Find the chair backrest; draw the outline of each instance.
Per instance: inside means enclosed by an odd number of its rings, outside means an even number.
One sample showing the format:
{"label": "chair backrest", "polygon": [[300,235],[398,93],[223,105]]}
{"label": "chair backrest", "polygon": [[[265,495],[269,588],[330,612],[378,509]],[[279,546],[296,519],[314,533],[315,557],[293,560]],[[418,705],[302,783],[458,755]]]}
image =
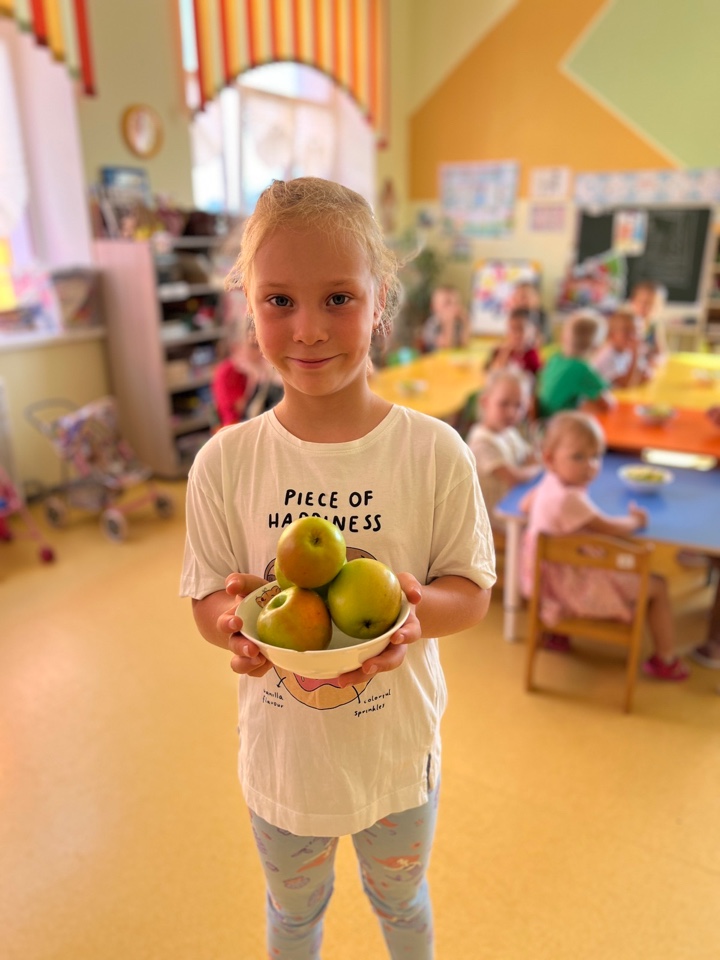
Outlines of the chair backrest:
{"label": "chair backrest", "polygon": [[627,712],[631,707],[640,649],[644,630],[652,548],[651,544],[598,534],[551,535],[543,533],[538,535],[533,594],[530,607],[530,623],[526,677],[526,688],[532,689],[535,654],[544,625],[541,620],[541,598],[543,565],[547,563],[565,564],[586,569],[589,576],[594,569],[638,574],[638,593],[632,621],[628,623],[608,619],[580,618],[564,619],[553,625],[552,630],[564,633],[574,633],[629,648],[624,707]]}

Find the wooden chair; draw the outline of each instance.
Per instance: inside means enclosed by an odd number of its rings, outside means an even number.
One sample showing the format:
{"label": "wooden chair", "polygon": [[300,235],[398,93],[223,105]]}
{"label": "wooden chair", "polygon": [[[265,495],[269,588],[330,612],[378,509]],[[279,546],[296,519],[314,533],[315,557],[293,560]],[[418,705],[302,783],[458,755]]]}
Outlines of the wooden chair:
{"label": "wooden chair", "polygon": [[[538,538],[533,592],[529,612],[529,630],[526,667],[526,690],[533,690],[533,674],[536,654],[542,632],[548,630],[569,635],[579,635],[628,649],[624,711],[631,711],[644,628],[650,570],[651,545],[607,536],[590,534],[555,536],[540,534]],[[639,593],[632,622],[624,623],[619,621],[584,618],[566,618],[550,627],[543,624],[540,615],[541,573],[542,565],[547,562],[570,565],[585,568],[589,577],[597,570],[610,570],[637,573],[640,579]]]}

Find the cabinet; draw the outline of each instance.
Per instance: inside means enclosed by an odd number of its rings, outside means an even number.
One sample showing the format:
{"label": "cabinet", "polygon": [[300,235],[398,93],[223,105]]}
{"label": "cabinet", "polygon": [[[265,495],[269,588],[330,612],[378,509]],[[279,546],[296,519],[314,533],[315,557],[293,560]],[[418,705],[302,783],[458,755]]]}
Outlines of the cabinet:
{"label": "cabinet", "polygon": [[216,422],[210,389],[214,367],[225,351],[227,328],[223,323],[223,299],[221,279],[214,275],[212,263],[217,239],[210,237],[175,238],[169,251],[159,255],[149,241],[97,240],[94,244],[94,258],[102,273],[102,285],[107,327],[108,361],[112,393],[117,400],[123,433],[140,458],[160,477],[175,478],[185,476],[197,451],[209,437]]}

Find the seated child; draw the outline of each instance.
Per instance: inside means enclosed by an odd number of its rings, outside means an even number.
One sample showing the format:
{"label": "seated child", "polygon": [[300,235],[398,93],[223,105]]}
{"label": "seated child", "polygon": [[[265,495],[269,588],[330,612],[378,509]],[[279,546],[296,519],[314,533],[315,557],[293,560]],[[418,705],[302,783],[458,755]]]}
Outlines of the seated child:
{"label": "seated child", "polygon": [[541,360],[535,345],[534,329],[530,320],[530,311],[526,308],[518,307],[513,309],[507,317],[505,339],[491,352],[485,367],[486,371],[493,372],[506,367],[513,366],[535,377],[541,366]]}
{"label": "seated child", "polygon": [[644,280],[634,284],[629,298],[628,309],[634,316],[639,341],[644,344],[646,357],[649,362],[654,362],[662,354],[667,352],[667,347],[664,324],[654,315],[657,310],[659,287],[655,282]]}
{"label": "seated child", "polygon": [[420,347],[425,353],[439,349],[463,348],[469,346],[470,334],[469,315],[463,304],[458,289],[449,285],[442,285],[434,289],[431,300],[431,315],[426,321],[422,329]]}
{"label": "seated child", "polygon": [[[539,484],[527,493],[520,508],[529,514],[521,555],[521,588],[525,598],[532,594],[538,533],[575,534],[583,532],[625,536],[647,524],[646,512],[631,502],[626,516],[610,516],[602,513],[591,500],[587,488],[599,471],[605,443],[599,424],[590,416],[578,411],[565,411],[550,420],[543,438],[543,456],[546,472]],[[542,578],[541,617],[550,626],[564,616],[631,621],[638,590],[638,575],[631,572],[595,571],[589,577],[586,570],[570,565],[548,564]],[[689,676],[688,668],[676,657],[672,611],[666,579],[653,573],[649,582],[647,618],[654,652],[643,664],[643,673],[658,680],[679,681]],[[561,634],[547,633],[543,644],[550,649],[566,650],[570,648],[569,638]]]}
{"label": "seated child", "polygon": [[542,343],[549,340],[549,327],[547,315],[541,304],[538,288],[531,282],[526,281],[516,284],[510,296],[508,306],[511,311],[517,308],[528,309],[529,319],[532,324],[536,334],[536,343]]}
{"label": "seated child", "polygon": [[516,368],[508,367],[491,373],[480,398],[482,420],[472,426],[467,437],[467,442],[476,460],[478,477],[494,533],[502,532],[504,525],[495,517],[495,507],[511,487],[534,477],[541,470],[531,446],[521,435],[517,428],[527,412],[530,396],[529,378]]}
{"label": "seated child", "polygon": [[230,344],[231,354],[216,366],[211,387],[213,399],[221,427],[247,420],[272,407],[282,398],[283,388],[274,371],[261,353],[256,338],[249,331],[245,322],[238,324],[238,332]]}
{"label": "seated child", "polygon": [[537,387],[538,416],[542,418],[548,417],[562,410],[573,409],[585,404],[600,410],[606,410],[615,405],[615,401],[609,391],[609,385],[590,364],[589,360],[600,328],[599,320],[592,315],[579,313],[567,319],[563,325],[561,337],[561,349],[550,357],[539,373]]}
{"label": "seated child", "polygon": [[614,387],[625,387],[634,386],[649,380],[647,361],[637,334],[634,316],[629,311],[621,310],[611,315],[608,322],[608,331],[606,343],[592,357],[592,364],[600,376]]}

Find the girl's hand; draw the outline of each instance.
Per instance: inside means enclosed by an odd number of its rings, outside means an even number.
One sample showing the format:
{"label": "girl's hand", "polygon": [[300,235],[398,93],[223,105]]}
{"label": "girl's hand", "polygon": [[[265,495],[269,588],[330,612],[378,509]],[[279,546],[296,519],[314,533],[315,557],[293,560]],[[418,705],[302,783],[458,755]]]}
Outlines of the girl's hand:
{"label": "girl's hand", "polygon": [[227,647],[234,655],[230,662],[231,669],[238,674],[259,677],[270,671],[272,664],[263,655],[255,644],[240,634],[242,620],[234,614],[240,600],[268,581],[255,576],[237,573],[232,573],[226,579],[225,589],[234,602],[217,620],[217,626],[220,631],[228,636]]}
{"label": "girl's hand", "polygon": [[629,504],[629,515],[635,522],[635,529],[641,530],[647,526],[648,518],[647,511],[639,507],[634,502]]}
{"label": "girl's hand", "polygon": [[414,576],[408,573],[400,573],[398,579],[404,593],[411,605],[409,616],[403,626],[390,637],[388,645],[381,653],[365,661],[359,669],[342,675],[340,679],[343,687],[358,683],[363,683],[376,673],[386,672],[397,668],[403,663],[408,644],[422,638],[420,623],[415,613],[415,607],[422,599],[422,587]]}

